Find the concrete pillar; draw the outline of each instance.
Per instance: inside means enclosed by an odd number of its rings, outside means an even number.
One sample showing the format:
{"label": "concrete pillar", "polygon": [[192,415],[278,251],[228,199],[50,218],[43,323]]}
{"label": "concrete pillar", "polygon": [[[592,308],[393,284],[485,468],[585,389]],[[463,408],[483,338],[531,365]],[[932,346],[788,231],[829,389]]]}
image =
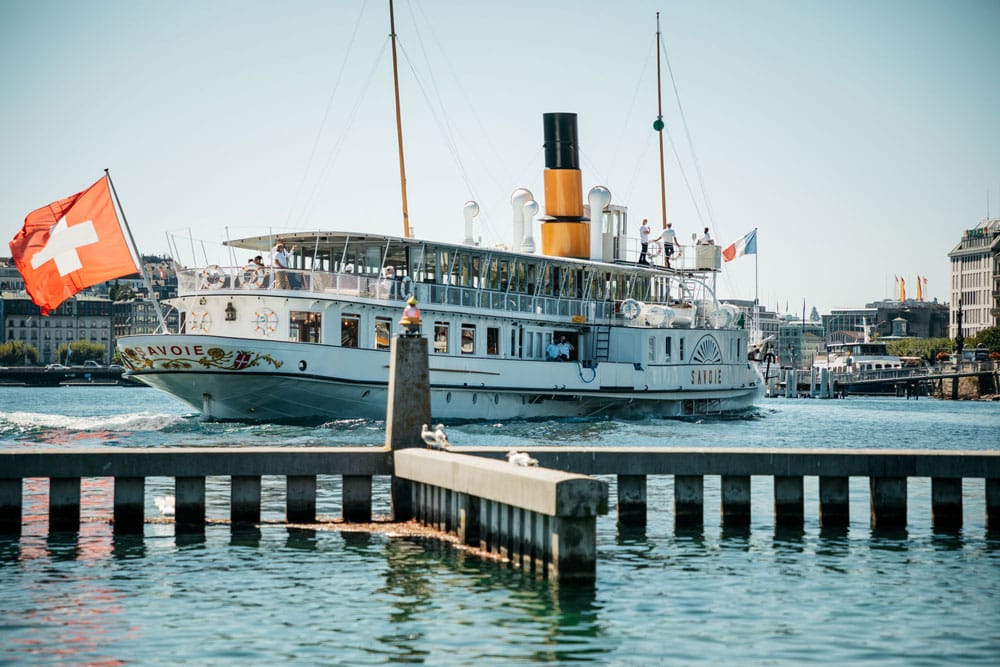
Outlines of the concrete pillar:
{"label": "concrete pillar", "polygon": [[721,480],[721,511],[723,524],[734,526],[749,526],[751,519],[751,479],[749,475],[722,475]]}
{"label": "concrete pillar", "polygon": [[525,537],[524,528],[525,519],[524,518],[526,511],[521,508],[512,507],[511,536],[511,559],[514,565],[523,569],[523,561]]}
{"label": "concrete pillar", "polygon": [[533,549],[533,557],[532,570],[537,574],[548,574],[548,565],[551,561],[552,555],[551,533],[550,526],[551,521],[548,515],[535,513],[533,523],[533,535],[532,539]]}
{"label": "concrete pillar", "polygon": [[703,526],[703,510],[704,480],[702,475],[674,475],[674,504],[675,526]]}
{"label": "concrete pillar", "polygon": [[802,476],[774,476],[774,493],[775,525],[782,527],[802,527],[804,520],[804,501],[803,480]]}
{"label": "concrete pillar", "polygon": [[205,527],[206,509],[205,476],[175,477],[175,532],[203,532]]}
{"label": "concrete pillar", "polygon": [[[409,447],[425,447],[421,437],[422,424],[431,425],[430,390],[427,339],[421,336],[395,335],[391,342],[387,408],[386,415],[386,449],[392,451]],[[406,521],[413,517],[411,484],[393,475],[391,482],[391,513],[394,521]]]}
{"label": "concrete pillar", "polygon": [[819,481],[819,503],[820,521],[823,527],[845,527],[849,525],[850,518],[849,505],[849,477],[834,477],[820,476]]}
{"label": "concrete pillar", "polygon": [[489,553],[493,553],[496,542],[497,519],[496,514],[496,503],[492,501],[483,499],[480,504],[481,516],[480,548],[485,552]]}
{"label": "concrete pillar", "polygon": [[342,475],[342,509],[344,522],[352,523],[369,523],[372,518],[372,477],[365,475]]}
{"label": "concrete pillar", "polygon": [[549,567],[549,575],[551,579],[563,581],[580,580],[593,580],[596,576],[596,516],[582,518],[568,517],[551,517],[551,541],[552,557]]}
{"label": "concrete pillar", "polygon": [[906,524],[907,504],[907,479],[903,477],[871,477],[870,485],[871,526],[876,529],[885,528],[905,528]]}
{"label": "concrete pillar", "polygon": [[457,534],[462,543],[468,545],[478,545],[481,537],[480,510],[480,501],[478,497],[465,494],[456,494],[458,498],[458,517]]}
{"label": "concrete pillar", "polygon": [[986,511],[986,525],[987,531],[993,533],[1000,532],[1000,478],[992,479],[988,477],[985,481]]}
{"label": "concrete pillar", "polygon": [[935,531],[951,531],[960,529],[963,523],[962,478],[936,478],[931,479],[932,503],[932,522]]}
{"label": "concrete pillar", "polygon": [[239,476],[233,475],[231,479],[231,514],[230,518],[233,525],[244,524],[259,524],[261,513],[261,476]]}
{"label": "concrete pillar", "polygon": [[49,524],[50,532],[74,532],[79,530],[80,520],[80,478],[50,478],[49,509]]}
{"label": "concrete pillar", "polygon": [[505,504],[497,503],[497,507],[499,515],[498,534],[499,547],[498,552],[502,558],[511,559],[511,546],[512,540],[511,529],[513,510],[512,506]]}
{"label": "concrete pillar", "polygon": [[620,526],[634,527],[645,527],[647,523],[647,479],[645,475],[630,475],[620,474],[617,478],[617,491],[618,522]]}
{"label": "concrete pillar", "polygon": [[142,534],[144,526],[144,487],[145,479],[141,477],[115,477],[114,482],[114,497],[113,502],[114,522],[113,529],[114,533],[119,535],[132,534]]}
{"label": "concrete pillar", "polygon": [[0,478],[0,533],[7,534],[17,534],[21,533],[22,517],[22,480],[18,478]]}
{"label": "concrete pillar", "polygon": [[812,366],[814,367],[810,367],[809,394],[810,398],[815,398],[817,395],[817,378],[816,367]]}
{"label": "concrete pillar", "polygon": [[316,475],[288,475],[286,479],[286,518],[289,523],[314,523],[316,519]]}

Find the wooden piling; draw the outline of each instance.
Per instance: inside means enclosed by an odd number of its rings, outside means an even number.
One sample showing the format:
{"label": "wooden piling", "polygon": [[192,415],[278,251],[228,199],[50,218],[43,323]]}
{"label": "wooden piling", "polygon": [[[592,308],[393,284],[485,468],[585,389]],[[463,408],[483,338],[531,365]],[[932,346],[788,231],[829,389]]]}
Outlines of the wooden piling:
{"label": "wooden piling", "polygon": [[934,531],[955,531],[961,528],[963,521],[962,478],[941,478],[935,477],[931,479],[932,501],[932,520]]}
{"label": "wooden piling", "polygon": [[344,475],[342,479],[342,512],[344,521],[350,523],[366,523],[372,520],[372,476]]}
{"label": "wooden piling", "polygon": [[782,527],[801,527],[804,522],[804,485],[802,476],[774,476],[774,501],[775,525]]}
{"label": "wooden piling", "polygon": [[907,481],[905,477],[870,477],[870,488],[871,526],[875,529],[887,528],[888,529],[905,528],[907,517]]}
{"label": "wooden piling", "polygon": [[17,535],[21,533],[22,517],[22,478],[0,478],[0,533]]}
{"label": "wooden piling", "polygon": [[840,528],[847,527],[850,521],[849,498],[849,477],[819,476],[819,504],[820,522],[824,528]]}
{"label": "wooden piling", "polygon": [[144,523],[145,478],[141,477],[116,477],[114,481],[114,498],[113,503],[114,533],[119,535],[134,534],[142,534]]}
{"label": "wooden piling", "polygon": [[749,475],[721,475],[721,511],[723,524],[733,526],[749,526],[751,521],[751,479]]}
{"label": "wooden piling", "polygon": [[287,521],[291,523],[314,523],[316,518],[316,475],[287,475],[286,480],[286,513]]}
{"label": "wooden piling", "polygon": [[81,482],[79,477],[67,478],[54,477],[50,479],[49,508],[49,516],[50,532],[74,532],[79,530],[80,522],[80,492]]}
{"label": "wooden piling", "polygon": [[700,475],[674,475],[674,511],[676,527],[689,527],[702,526],[704,519],[704,478]]}
{"label": "wooden piling", "polygon": [[628,475],[622,474],[617,476],[617,497],[618,521],[619,525],[627,527],[645,527],[647,523],[647,477],[643,475]]}
{"label": "wooden piling", "polygon": [[175,532],[203,532],[205,527],[206,509],[206,481],[204,476],[177,476],[175,480]]}
{"label": "wooden piling", "polygon": [[261,476],[242,476],[232,475],[231,480],[231,497],[230,518],[233,525],[259,524],[261,513]]}

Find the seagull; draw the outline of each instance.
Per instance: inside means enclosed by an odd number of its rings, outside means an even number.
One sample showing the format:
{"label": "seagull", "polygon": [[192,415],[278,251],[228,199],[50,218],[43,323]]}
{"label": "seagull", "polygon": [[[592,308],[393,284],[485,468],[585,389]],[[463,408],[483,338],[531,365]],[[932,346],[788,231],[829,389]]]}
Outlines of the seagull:
{"label": "seagull", "polygon": [[421,433],[421,438],[429,448],[435,448],[437,443],[434,432],[429,429],[427,424],[422,424]]}
{"label": "seagull", "polygon": [[506,455],[508,462],[520,466],[538,466],[539,463],[537,459],[532,458],[527,452],[521,452],[511,449]]}
{"label": "seagull", "polygon": [[175,515],[175,496],[171,495],[167,495],[165,496],[154,496],[154,502],[160,511],[161,515],[167,517]]}
{"label": "seagull", "polygon": [[437,424],[434,433],[434,437],[437,447],[441,449],[447,449],[450,444],[448,440],[447,435],[444,429],[444,424]]}

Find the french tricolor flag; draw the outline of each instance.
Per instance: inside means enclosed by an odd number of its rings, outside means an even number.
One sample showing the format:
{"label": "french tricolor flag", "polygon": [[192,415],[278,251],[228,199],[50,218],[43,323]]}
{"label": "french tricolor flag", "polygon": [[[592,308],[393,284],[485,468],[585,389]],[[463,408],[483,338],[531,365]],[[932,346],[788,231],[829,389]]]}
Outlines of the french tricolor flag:
{"label": "french tricolor flag", "polygon": [[725,261],[727,262],[732,260],[739,256],[757,253],[757,240],[756,238],[757,230],[755,229],[746,235],[741,239],[725,248],[722,253]]}

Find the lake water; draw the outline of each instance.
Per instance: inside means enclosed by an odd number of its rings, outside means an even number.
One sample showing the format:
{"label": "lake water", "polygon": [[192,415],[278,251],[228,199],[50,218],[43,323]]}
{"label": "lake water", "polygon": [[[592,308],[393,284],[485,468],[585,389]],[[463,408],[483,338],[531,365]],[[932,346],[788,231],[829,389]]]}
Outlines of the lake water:
{"label": "lake water", "polygon": [[[769,507],[770,482],[754,477],[754,516],[749,530],[722,530],[718,520],[718,478],[706,477],[705,529],[677,535],[671,522],[671,478],[649,477],[649,524],[643,533],[619,533],[612,512],[598,521],[597,580],[592,586],[558,586],[432,542],[389,535],[293,530],[275,524],[240,533],[217,523],[197,537],[176,536],[170,523],[148,523],[141,538],[113,538],[109,525],[111,485],[107,480],[84,480],[81,533],[48,535],[45,514],[46,482],[26,481],[26,525],[20,538],[0,537],[0,664],[332,664],[421,663],[435,665],[559,663],[635,664],[1000,665],[1000,536],[984,530],[984,484],[965,482],[965,524],[960,533],[940,534],[930,529],[929,480],[910,480],[908,528],[901,532],[873,534],[868,525],[867,484],[852,479],[852,521],[848,530],[832,533],[819,529],[815,479],[806,479],[805,529],[793,532],[776,531]],[[519,422],[451,426],[448,434],[455,444],[511,445],[555,444],[608,446],[1000,449],[1000,404],[853,397],[835,401],[769,399],[753,417],[732,420]],[[385,435],[381,422],[354,421],[312,426],[203,424],[184,406],[153,390],[115,387],[0,388],[0,449],[110,447],[382,444]],[[264,519],[282,517],[283,480],[264,478]],[[339,480],[320,478],[319,514],[339,514]],[[227,481],[209,478],[209,518],[228,514]],[[147,481],[147,516],[159,516],[152,496],[172,492],[172,480],[155,478]],[[388,512],[386,481],[375,480],[375,513]]]}

